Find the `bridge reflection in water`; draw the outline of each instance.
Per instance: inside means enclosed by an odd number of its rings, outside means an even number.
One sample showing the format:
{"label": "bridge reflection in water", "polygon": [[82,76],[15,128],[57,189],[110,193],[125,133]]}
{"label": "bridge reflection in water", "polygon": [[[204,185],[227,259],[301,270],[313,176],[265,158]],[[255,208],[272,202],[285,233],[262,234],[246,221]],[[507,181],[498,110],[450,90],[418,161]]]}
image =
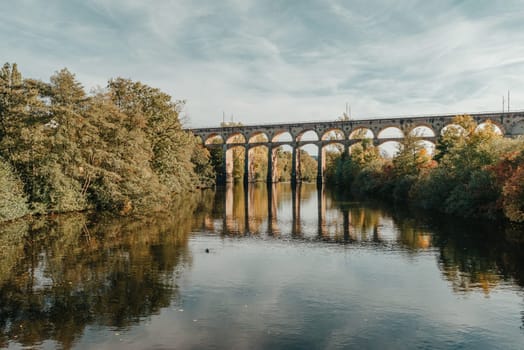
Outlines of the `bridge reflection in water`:
{"label": "bridge reflection in water", "polygon": [[397,236],[393,219],[380,209],[364,207],[358,203],[345,200],[337,200],[335,194],[324,187],[306,183],[292,185],[288,183],[269,184],[261,183],[245,185],[228,184],[218,189],[215,194],[214,210],[206,215],[202,223],[203,229],[225,235],[255,235],[273,237],[315,239],[340,242],[368,242],[376,244],[402,243],[415,248],[428,248],[431,243],[431,235],[420,232]]}

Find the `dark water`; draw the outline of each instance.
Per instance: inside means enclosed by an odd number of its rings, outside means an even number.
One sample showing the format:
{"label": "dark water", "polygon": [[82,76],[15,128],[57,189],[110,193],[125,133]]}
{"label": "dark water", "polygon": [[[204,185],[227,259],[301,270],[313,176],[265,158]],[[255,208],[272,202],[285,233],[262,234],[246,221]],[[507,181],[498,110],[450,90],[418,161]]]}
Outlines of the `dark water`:
{"label": "dark water", "polygon": [[399,349],[411,348],[506,349],[524,349],[524,247],[521,227],[506,227],[409,214],[353,201],[325,190],[317,191],[315,185],[303,185],[293,192],[288,184],[267,189],[265,185],[253,186],[247,192],[240,186],[215,192],[210,191],[185,198],[170,213],[152,218],[126,219],[84,215],[68,215],[0,226],[0,348],[158,349],[243,348],[323,349],[356,348]]}

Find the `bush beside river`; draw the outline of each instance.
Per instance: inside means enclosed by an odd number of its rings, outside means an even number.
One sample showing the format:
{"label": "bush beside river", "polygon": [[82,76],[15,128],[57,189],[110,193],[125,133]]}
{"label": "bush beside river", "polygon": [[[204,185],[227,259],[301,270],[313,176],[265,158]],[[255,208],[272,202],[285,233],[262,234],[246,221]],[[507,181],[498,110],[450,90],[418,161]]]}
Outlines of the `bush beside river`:
{"label": "bush beside river", "polygon": [[524,222],[524,138],[511,139],[502,137],[490,123],[480,128],[470,116],[457,116],[454,120],[454,125],[446,128],[438,140],[433,158],[418,138],[409,134],[400,140],[398,152],[392,159],[385,158],[369,138],[352,147],[351,155],[341,155],[329,154],[326,175],[329,184],[351,191],[355,196],[376,197],[397,202],[406,202],[422,208],[463,217],[480,217],[492,219],[506,218],[511,221]]}

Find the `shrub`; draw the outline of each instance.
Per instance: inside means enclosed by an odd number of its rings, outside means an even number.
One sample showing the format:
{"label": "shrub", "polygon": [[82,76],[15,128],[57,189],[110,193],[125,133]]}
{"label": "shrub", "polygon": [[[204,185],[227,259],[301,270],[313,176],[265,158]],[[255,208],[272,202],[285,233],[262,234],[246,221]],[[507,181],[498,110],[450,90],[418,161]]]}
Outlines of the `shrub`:
{"label": "shrub", "polygon": [[511,221],[520,222],[524,222],[524,166],[519,166],[513,174],[506,182],[503,188],[503,209],[505,214]]}

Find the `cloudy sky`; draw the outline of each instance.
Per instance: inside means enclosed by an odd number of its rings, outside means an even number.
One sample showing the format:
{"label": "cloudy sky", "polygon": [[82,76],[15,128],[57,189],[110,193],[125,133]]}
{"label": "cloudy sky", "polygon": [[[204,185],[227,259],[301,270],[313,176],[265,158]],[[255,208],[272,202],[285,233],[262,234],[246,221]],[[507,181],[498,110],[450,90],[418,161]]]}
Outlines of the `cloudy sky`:
{"label": "cloudy sky", "polygon": [[225,112],[226,119],[248,123],[319,120],[334,120],[343,113],[348,102],[354,118],[441,113],[497,111],[502,109],[502,97],[511,89],[511,109],[524,109],[524,0],[490,1],[484,0],[396,1],[302,0],[298,1],[242,0],[4,0],[0,2],[0,51],[3,62],[17,62],[24,76],[46,80],[57,70],[67,66],[88,90],[97,86],[105,86],[108,78],[120,76],[144,82],[167,92],[177,99],[187,100],[188,126],[217,126]]}

